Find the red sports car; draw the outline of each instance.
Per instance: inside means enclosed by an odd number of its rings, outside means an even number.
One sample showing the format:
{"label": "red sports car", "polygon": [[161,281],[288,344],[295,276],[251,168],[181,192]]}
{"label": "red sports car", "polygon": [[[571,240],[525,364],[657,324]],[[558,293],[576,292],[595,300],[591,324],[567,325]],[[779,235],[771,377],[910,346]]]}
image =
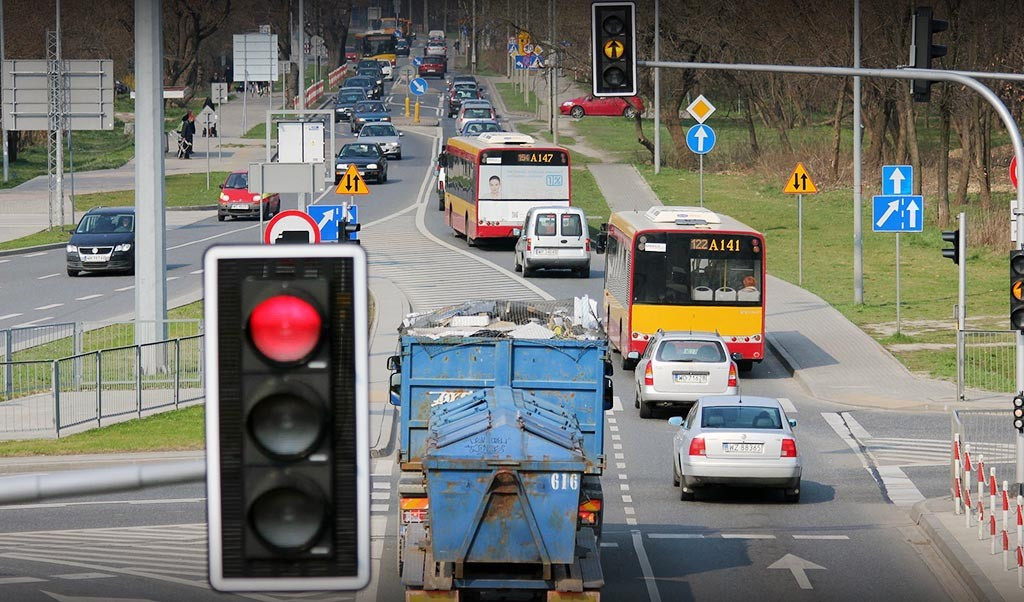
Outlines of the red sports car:
{"label": "red sports car", "polygon": [[624,97],[596,97],[588,95],[563,102],[560,108],[561,115],[569,115],[578,119],[585,115],[604,116],[624,116],[631,119],[638,111],[642,113],[644,109],[643,102],[639,96],[631,97],[630,102]]}
{"label": "red sports car", "polygon": [[228,217],[238,218],[242,217],[259,218],[261,206],[264,220],[280,212],[280,194],[271,194],[263,195],[248,191],[248,172],[241,171],[230,173],[224,183],[220,185],[221,191],[219,195],[218,212],[218,220],[223,221]]}

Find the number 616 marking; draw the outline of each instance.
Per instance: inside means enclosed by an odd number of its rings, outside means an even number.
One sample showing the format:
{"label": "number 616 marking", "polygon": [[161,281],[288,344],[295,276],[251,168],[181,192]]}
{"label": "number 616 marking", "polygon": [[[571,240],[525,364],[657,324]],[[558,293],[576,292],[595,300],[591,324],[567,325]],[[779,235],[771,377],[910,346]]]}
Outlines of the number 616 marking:
{"label": "number 616 marking", "polygon": [[579,473],[553,473],[551,476],[551,486],[553,490],[577,490],[579,485]]}

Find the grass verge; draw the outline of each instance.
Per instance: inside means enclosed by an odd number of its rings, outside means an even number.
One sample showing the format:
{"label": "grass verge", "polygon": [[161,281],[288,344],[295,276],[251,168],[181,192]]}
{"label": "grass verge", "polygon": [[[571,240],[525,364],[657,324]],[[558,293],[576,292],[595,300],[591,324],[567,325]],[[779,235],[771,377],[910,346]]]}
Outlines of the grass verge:
{"label": "grass verge", "polygon": [[[167,207],[189,207],[216,204],[218,195],[218,185],[226,179],[228,171],[210,171],[210,190],[206,189],[206,173],[194,173],[173,175],[165,177],[165,202]],[[127,190],[76,195],[75,199],[76,211],[82,211],[101,206],[130,206],[135,204],[135,190]]]}
{"label": "grass verge", "polygon": [[502,98],[506,108],[509,112],[536,113],[538,100],[534,91],[528,91],[528,100],[524,101],[522,93],[515,91],[511,82],[495,82],[495,86]]}

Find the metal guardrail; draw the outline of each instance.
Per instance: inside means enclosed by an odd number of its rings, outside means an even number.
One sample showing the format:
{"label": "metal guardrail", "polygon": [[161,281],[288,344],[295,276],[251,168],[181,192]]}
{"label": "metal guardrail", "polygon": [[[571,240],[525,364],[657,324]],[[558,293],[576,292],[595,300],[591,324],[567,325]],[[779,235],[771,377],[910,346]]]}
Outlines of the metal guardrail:
{"label": "metal guardrail", "polygon": [[[98,321],[94,322],[67,322],[0,329],[0,361],[8,362],[30,360],[49,360],[94,351],[135,344],[135,322],[120,322]],[[204,333],[201,319],[173,319],[158,321],[166,327],[166,339],[186,337]]]}
{"label": "metal guardrail", "polygon": [[0,362],[0,438],[60,437],[67,430],[81,431],[118,421],[158,413],[203,399],[203,334],[151,343],[102,349],[51,360]]}
{"label": "metal guardrail", "polygon": [[1015,357],[1016,331],[964,330],[958,333],[958,357],[963,370],[958,370],[958,398],[963,401],[990,399],[997,394],[1008,402],[1015,393]]}
{"label": "metal guardrail", "polygon": [[[985,479],[989,476],[987,472],[990,468],[994,468],[997,482],[1007,481],[1011,483],[1015,483],[1016,443],[1017,431],[1013,428],[1009,402],[1004,410],[954,410],[951,415],[952,440],[958,435],[962,446],[969,447],[973,461],[977,462],[979,458],[983,457],[986,470]],[[950,458],[950,481],[952,484],[956,469],[952,452]]]}

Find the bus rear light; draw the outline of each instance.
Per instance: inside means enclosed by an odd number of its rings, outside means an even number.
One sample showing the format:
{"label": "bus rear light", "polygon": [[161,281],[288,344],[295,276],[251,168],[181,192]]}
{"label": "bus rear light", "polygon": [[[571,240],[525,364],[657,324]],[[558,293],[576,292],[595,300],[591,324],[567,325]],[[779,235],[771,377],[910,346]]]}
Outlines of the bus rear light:
{"label": "bus rear light", "polygon": [[737,367],[735,363],[730,363],[729,373],[727,385],[729,387],[737,387]]}
{"label": "bus rear light", "polygon": [[748,342],[750,341],[750,337],[744,337],[744,342]]}
{"label": "bus rear light", "polygon": [[649,335],[645,334],[643,336],[643,340],[646,341],[650,340],[649,339]]}
{"label": "bus rear light", "polygon": [[760,342],[761,340],[761,336],[759,335],[754,335],[753,340],[756,342]]}
{"label": "bus rear light", "polygon": [[737,337],[731,337],[731,341],[734,342],[738,341],[737,340]]}
{"label": "bus rear light", "polygon": [[632,332],[632,339],[635,340],[640,340],[641,338],[641,334],[637,332]]}

